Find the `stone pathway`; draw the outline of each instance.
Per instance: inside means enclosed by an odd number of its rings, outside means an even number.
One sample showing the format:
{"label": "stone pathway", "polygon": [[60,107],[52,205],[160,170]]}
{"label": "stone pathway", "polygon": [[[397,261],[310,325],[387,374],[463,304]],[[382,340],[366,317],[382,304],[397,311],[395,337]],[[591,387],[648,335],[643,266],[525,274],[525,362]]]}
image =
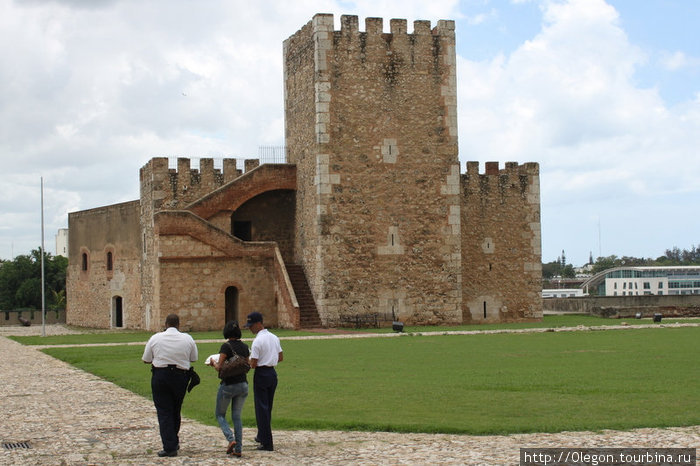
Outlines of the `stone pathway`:
{"label": "stone pathway", "polygon": [[[155,454],[160,448],[155,410],[151,401],[42,353],[37,348],[23,346],[1,335],[37,333],[41,327],[0,327],[0,439],[4,445],[25,442],[30,448],[1,448],[0,465],[33,464],[51,465],[154,464],[191,465],[244,464],[321,464],[325,465],[426,464],[517,465],[520,447],[672,447],[697,448],[700,444],[700,426],[660,429],[638,429],[630,431],[568,432],[553,434],[526,434],[503,436],[480,436],[321,431],[275,431],[276,452],[257,452],[253,441],[254,429],[244,429],[243,459],[227,458],[224,453],[226,443],[219,429],[184,418],[180,436],[182,448],[178,457],[160,459]],[[63,326],[47,326],[47,335],[70,332]],[[33,375],[41,371],[41,379]]]}

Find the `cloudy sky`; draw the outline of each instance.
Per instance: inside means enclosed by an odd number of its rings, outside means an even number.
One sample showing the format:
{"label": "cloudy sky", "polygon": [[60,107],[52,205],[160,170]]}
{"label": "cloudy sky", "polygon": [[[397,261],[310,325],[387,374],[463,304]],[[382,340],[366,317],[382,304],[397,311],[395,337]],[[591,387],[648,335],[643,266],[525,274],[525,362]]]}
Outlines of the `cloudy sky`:
{"label": "cloudy sky", "polygon": [[700,2],[685,0],[373,0],[344,1],[278,0],[255,2],[247,0],[0,0],[0,259],[26,253],[41,244],[40,179],[44,180],[46,251],[53,253],[56,230],[67,227],[67,212],[138,199],[138,169],[153,156],[257,158],[259,146],[283,146],[282,42],[319,12],[334,14],[337,29],[341,13],[359,15],[362,30],[365,17],[383,17],[387,33],[390,18],[413,20],[455,19],[457,34],[460,161],[492,161],[540,162],[543,262],[554,260],[565,250],[567,261],[579,266],[600,255],[659,257],[666,248],[700,246],[700,32]]}

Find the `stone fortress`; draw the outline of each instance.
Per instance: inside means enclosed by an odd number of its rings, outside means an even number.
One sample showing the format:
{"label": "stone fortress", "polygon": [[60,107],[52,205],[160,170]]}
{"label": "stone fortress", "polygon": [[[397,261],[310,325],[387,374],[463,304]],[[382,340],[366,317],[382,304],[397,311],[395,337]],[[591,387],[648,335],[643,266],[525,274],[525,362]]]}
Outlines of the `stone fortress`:
{"label": "stone fortress", "polygon": [[286,163],[262,163],[247,159],[241,172],[235,159],[224,159],[222,168],[215,168],[213,159],[200,159],[199,169],[190,168],[190,159],[178,158],[177,169],[169,168],[168,158],[153,158],[140,170],[140,199],[69,214],[69,265],[67,283],[67,324],[84,326],[160,329],[167,313],[178,312],[184,330],[220,329],[229,318],[241,321],[254,309],[264,313],[266,325],[292,328],[342,325],[399,320],[407,324],[452,324],[533,320],[542,316],[539,164],[487,162],[482,174],[478,162],[468,162],[462,174],[458,157],[455,32],[453,21],[439,21],[433,29],[429,21],[415,21],[409,35],[406,20],[390,20],[390,33],[383,33],[383,19],[367,18],[362,33],[356,16],[342,16],[340,31],[334,30],[333,15],[319,14],[284,42],[284,82]]}

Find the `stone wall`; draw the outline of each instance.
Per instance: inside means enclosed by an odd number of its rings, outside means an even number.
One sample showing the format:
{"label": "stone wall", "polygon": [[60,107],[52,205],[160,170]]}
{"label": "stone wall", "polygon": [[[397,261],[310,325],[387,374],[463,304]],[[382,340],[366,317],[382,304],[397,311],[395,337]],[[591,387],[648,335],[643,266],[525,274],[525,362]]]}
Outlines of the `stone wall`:
{"label": "stone wall", "polygon": [[490,322],[540,319],[542,315],[541,298],[541,251],[539,185],[539,168],[536,163],[518,164],[513,162],[507,163],[505,169],[499,170],[498,162],[487,162],[485,174],[479,174],[477,162],[467,162],[467,174],[462,175],[463,202],[462,207],[462,237],[464,322]]}
{"label": "stone wall", "polygon": [[276,242],[285,261],[293,263],[294,259],[294,230],[295,192],[290,190],[276,190],[266,192],[251,199],[240,206],[233,215],[232,220],[236,222],[244,222],[250,224],[250,241],[272,241]]}
{"label": "stone wall", "polygon": [[[121,298],[122,318],[122,327],[138,328],[142,327],[141,310],[140,255],[142,246],[140,230],[140,201],[133,201],[69,214],[69,265],[67,271],[66,289],[67,298],[66,321],[69,325],[109,328],[117,325],[117,317],[115,313],[116,298]],[[111,254],[112,271],[108,266],[108,254]],[[83,271],[83,253],[87,260]]]}
{"label": "stone wall", "polygon": [[[303,265],[310,286],[315,297],[324,296],[324,287],[322,276],[323,257],[320,253],[320,228],[318,223],[319,195],[315,182],[317,163],[319,156],[319,142],[316,135],[317,113],[326,114],[330,105],[327,93],[321,85],[317,85],[315,77],[319,74],[327,74],[325,67],[325,56],[320,56],[314,43],[320,42],[319,48],[327,48],[330,43],[330,35],[333,29],[332,15],[316,15],[316,17],[283,43],[285,119],[285,143],[287,147],[287,162],[296,165],[297,186],[295,216],[294,263]],[[327,180],[327,174],[322,176]]]}
{"label": "stone wall", "polygon": [[[264,314],[266,326],[277,326],[277,312],[275,300],[274,282],[272,274],[272,258],[227,258],[200,260],[181,256],[177,258],[161,257],[159,271],[160,285],[160,316],[163,321],[166,315],[172,312],[179,314],[182,330],[221,330],[225,323],[225,292],[228,287],[237,287],[239,300],[237,320],[242,323],[249,312],[258,311]],[[168,241],[180,242],[176,240],[169,238]]]}
{"label": "stone wall", "polygon": [[543,299],[543,310],[548,311],[580,313],[598,315],[603,317],[620,318],[633,318],[638,311],[644,317],[652,317],[654,313],[660,313],[665,317],[700,317],[700,295],[653,295],[649,296],[598,296],[559,298],[549,298]]}
{"label": "stone wall", "polygon": [[252,311],[258,311],[264,314],[266,325],[278,326],[277,303],[283,299],[276,285],[276,261],[280,251],[275,242],[246,242],[238,240],[188,211],[160,211],[154,216],[157,255],[158,306],[154,315],[155,322],[162,322],[168,314],[174,312],[179,314],[183,328],[202,330],[221,329],[225,322],[226,300],[226,288],[236,287],[238,298],[236,319],[240,322],[245,321],[245,316]]}
{"label": "stone wall", "polygon": [[[191,169],[191,159],[179,157],[177,161],[177,169],[167,169],[167,182],[161,186],[162,203],[161,208],[168,209],[182,208],[208,194],[241,175],[242,171],[237,169],[237,159],[223,159],[223,170],[214,168],[214,162],[212,158],[199,158],[199,169]],[[157,177],[163,173],[155,173],[156,170],[162,172],[163,166],[162,158],[152,160],[154,173]],[[244,165],[249,165],[251,161],[246,159]]]}
{"label": "stone wall", "polygon": [[140,169],[141,224],[143,247],[141,259],[142,272],[141,277],[143,296],[143,326],[150,329],[161,325],[160,321],[152,324],[152,310],[156,305],[158,288],[155,251],[157,247],[153,229],[153,217],[157,211],[182,208],[208,194],[241,175],[237,167],[237,159],[223,159],[223,170],[214,168],[213,158],[203,158],[199,160],[199,170],[192,169],[190,158],[177,158],[177,169],[170,169],[168,158],[158,157],[152,159]]}
{"label": "stone wall", "polygon": [[[0,313],[0,326],[21,326],[25,325],[18,319],[22,318],[30,322],[30,324],[35,326],[42,325],[42,314],[41,310],[2,310]],[[66,311],[63,309],[59,310],[46,310],[43,323],[47,324],[66,323]]]}
{"label": "stone wall", "polygon": [[[405,322],[461,323],[459,211],[460,207],[456,125],[454,22],[442,21],[431,31],[429,22],[416,21],[413,34],[407,34],[406,20],[391,20],[391,34],[382,33],[382,19],[367,18],[364,32],[359,32],[357,16],[342,16],[340,31],[333,31],[333,15],[316,15],[311,23],[286,42],[287,88],[287,134],[313,120],[315,132],[298,134],[289,146],[297,159],[298,187],[298,215],[309,228],[299,240],[301,256],[323,322],[336,319],[340,314],[393,313]],[[302,96],[310,94],[312,84],[316,103],[312,107]],[[314,78],[311,84],[298,83],[299,75]],[[310,58],[314,58],[312,74]]]}

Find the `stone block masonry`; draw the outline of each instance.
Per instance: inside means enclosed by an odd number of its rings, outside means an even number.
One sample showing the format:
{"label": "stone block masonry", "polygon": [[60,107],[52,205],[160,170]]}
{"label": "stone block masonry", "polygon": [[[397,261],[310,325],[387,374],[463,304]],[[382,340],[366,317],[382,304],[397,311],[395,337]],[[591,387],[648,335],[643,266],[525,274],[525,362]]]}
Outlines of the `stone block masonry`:
{"label": "stone block masonry", "polygon": [[478,173],[478,162],[467,162],[467,173],[461,176],[462,186],[462,242],[464,310],[463,322],[491,322],[540,319],[542,315],[541,288],[541,255],[539,181],[539,166],[535,163],[518,164],[510,161],[501,171],[497,162],[486,162],[484,175]]}
{"label": "stone block masonry", "polygon": [[[392,19],[386,34],[382,18],[367,18],[361,32],[357,16],[341,16],[340,30],[334,30],[333,15],[319,14],[283,43],[286,164],[261,164],[256,160],[245,160],[245,173],[238,171],[235,159],[224,159],[222,169],[215,169],[213,159],[200,159],[198,169],[191,168],[190,159],[180,157],[172,170],[166,158],[153,158],[140,170],[141,198],[125,207],[114,206],[71,214],[71,251],[86,252],[86,270],[80,270],[81,255],[69,258],[69,319],[96,326],[114,326],[120,305],[127,326],[158,330],[169,312],[178,312],[185,329],[216,329],[232,318],[240,321],[252,310],[263,312],[268,325],[299,326],[301,321],[327,324],[355,316],[390,316],[407,324],[448,324],[539,319],[542,314],[540,293],[541,253],[538,164],[488,162],[482,175],[476,162],[469,162],[463,174],[458,161],[455,30],[454,21],[415,21],[411,33],[405,20]],[[304,318],[287,270],[306,276]],[[112,254],[119,261],[114,271],[95,273]],[[114,212],[129,211],[126,222],[114,221]],[[87,233],[106,218],[105,227]],[[118,290],[123,301],[113,301]],[[126,227],[121,237],[114,232]]]}
{"label": "stone block masonry", "polygon": [[460,203],[457,153],[454,22],[441,20],[433,30],[425,20],[414,23],[414,34],[408,34],[406,20],[391,20],[389,34],[383,33],[383,19],[367,18],[364,32],[359,31],[357,16],[341,16],[341,31],[333,31],[333,15],[316,15],[309,24],[285,42],[285,89],[289,155],[298,168],[297,218],[300,225],[295,248],[308,276],[322,320],[333,321],[341,314],[391,313],[406,322],[461,323],[461,265],[459,219]]}

